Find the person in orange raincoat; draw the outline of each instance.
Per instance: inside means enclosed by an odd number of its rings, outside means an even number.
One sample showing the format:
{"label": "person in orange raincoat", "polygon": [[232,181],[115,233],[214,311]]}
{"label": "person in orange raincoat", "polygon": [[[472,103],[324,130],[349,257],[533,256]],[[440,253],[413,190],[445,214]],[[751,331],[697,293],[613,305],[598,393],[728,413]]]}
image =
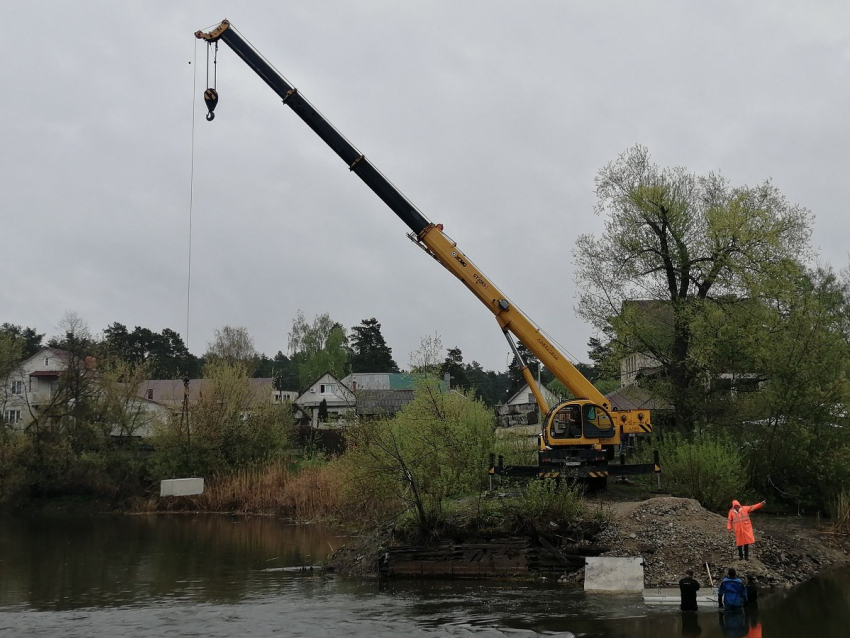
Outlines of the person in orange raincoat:
{"label": "person in orange raincoat", "polygon": [[754,536],[752,524],[750,518],[750,512],[760,509],[766,504],[766,500],[756,504],[748,506],[742,506],[739,501],[733,499],[731,508],[728,514],[727,529],[734,532],[738,552],[740,560],[748,560],[748,551],[749,547],[754,541]]}

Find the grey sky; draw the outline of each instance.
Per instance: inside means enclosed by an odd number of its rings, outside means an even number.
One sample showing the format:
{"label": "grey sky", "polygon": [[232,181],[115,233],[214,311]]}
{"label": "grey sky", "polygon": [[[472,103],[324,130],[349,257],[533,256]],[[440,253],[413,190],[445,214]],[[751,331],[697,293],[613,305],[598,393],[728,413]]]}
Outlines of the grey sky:
{"label": "grey sky", "polygon": [[847,266],[850,126],[850,5],[846,2],[547,2],[483,1],[126,2],[17,2],[5,6],[0,71],[0,154],[1,320],[31,326],[51,335],[65,311],[76,311],[97,332],[113,322],[185,332],[193,87],[196,80],[192,279],[189,348],[201,355],[217,326],[246,326],[266,354],[286,349],[288,329],[299,308],[310,318],[325,311],[348,328],[375,315],[399,364],[405,367],[423,335],[436,334],[488,369],[505,369],[509,351],[492,316],[462,286],[405,238],[406,228],[224,44],[219,50],[217,118],[208,124],[202,102],[205,50],[192,33],[227,18],[433,221],[438,222],[490,278],[574,357],[584,360],[591,327],[576,318],[571,244],[579,233],[601,233],[604,221],[594,214],[593,178],[599,168],[636,143],[647,145],[660,165],[683,165],[697,172],[718,170],[736,184],[754,184],[770,176],[787,197],[815,212],[814,244],[822,260],[839,269]]}

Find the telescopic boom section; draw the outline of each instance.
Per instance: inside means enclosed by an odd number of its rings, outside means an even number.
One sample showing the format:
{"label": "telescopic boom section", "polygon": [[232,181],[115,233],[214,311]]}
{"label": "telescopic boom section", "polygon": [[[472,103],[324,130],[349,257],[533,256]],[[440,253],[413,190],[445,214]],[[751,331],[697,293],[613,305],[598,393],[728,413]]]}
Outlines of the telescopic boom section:
{"label": "telescopic boom section", "polygon": [[[346,164],[374,193],[386,203],[411,230],[414,238],[434,257],[482,301],[495,316],[502,329],[513,334],[578,398],[587,399],[610,411],[609,402],[541,332],[520,310],[508,302],[506,297],[443,232],[442,225],[433,224],[400,192],[341,134],[249,44],[225,21],[209,32],[196,31],[196,37],[210,42],[223,41],[272,88],[275,92]],[[624,424],[632,419],[621,419]]]}

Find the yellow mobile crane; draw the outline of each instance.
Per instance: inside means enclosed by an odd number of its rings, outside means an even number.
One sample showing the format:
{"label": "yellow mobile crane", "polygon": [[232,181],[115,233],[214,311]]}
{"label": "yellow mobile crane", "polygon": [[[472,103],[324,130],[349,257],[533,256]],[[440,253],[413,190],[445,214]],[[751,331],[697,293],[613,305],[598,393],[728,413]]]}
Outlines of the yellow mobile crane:
{"label": "yellow mobile crane", "polygon": [[[207,32],[199,31],[194,35],[217,49],[219,40],[228,45],[345,163],[410,229],[408,237],[462,282],[494,315],[521,367],[522,374],[532,391],[544,417],[539,438],[538,466],[505,466],[500,459],[498,464],[491,462],[490,474],[502,475],[554,477],[568,476],[604,482],[607,476],[659,472],[658,460],[653,464],[625,464],[622,454],[619,463],[609,463],[619,449],[624,435],[650,433],[652,428],[649,410],[620,410],[595,388],[560,351],[475,265],[443,231],[443,224],[433,224],[349,142],[234,29],[228,20]],[[549,406],[517,349],[512,334],[577,398]],[[207,119],[212,121],[218,100],[217,90],[213,87],[207,89],[204,96],[208,109]]]}

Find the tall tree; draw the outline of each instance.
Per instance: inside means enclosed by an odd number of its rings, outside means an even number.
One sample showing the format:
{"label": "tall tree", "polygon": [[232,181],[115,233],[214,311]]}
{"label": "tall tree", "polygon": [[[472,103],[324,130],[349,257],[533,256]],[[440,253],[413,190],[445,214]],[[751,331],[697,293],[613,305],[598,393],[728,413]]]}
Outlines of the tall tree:
{"label": "tall tree", "polygon": [[299,363],[299,383],[302,388],[311,383],[323,374],[329,372],[339,379],[345,376],[349,367],[350,352],[346,332],[340,323],[331,319],[328,313],[316,316],[312,323],[307,321],[303,313],[299,309],[289,334],[289,351]]}
{"label": "tall tree", "polygon": [[470,389],[470,384],[463,362],[463,358],[461,350],[456,347],[447,349],[447,355],[440,369],[440,375],[444,378],[448,373],[451,387],[456,387]]}
{"label": "tall tree", "polygon": [[258,366],[259,354],[255,348],[253,339],[245,327],[224,326],[223,328],[215,330],[213,341],[208,346],[205,358],[208,362],[215,362],[231,366],[238,364],[244,366],[249,376],[253,375]]}
{"label": "tall tree", "polygon": [[485,371],[479,362],[474,361],[469,364],[465,364],[464,369],[466,377],[469,381],[470,387],[475,388],[476,393],[487,406],[492,407],[505,402],[509,387],[509,382],[506,372]]}
{"label": "tall tree", "polygon": [[200,361],[188,351],[180,335],[176,332],[167,328],[158,333],[137,325],[131,333],[122,323],[114,322],[104,330],[99,352],[107,357],[123,361],[134,367],[144,365],[153,379],[177,379],[187,376],[194,378],[200,376]]}
{"label": "tall tree", "polygon": [[352,349],[351,368],[353,372],[398,372],[399,368],[392,356],[392,350],[387,344],[381,332],[381,325],[375,317],[362,320],[361,324],[352,328],[351,345]]}
{"label": "tall tree", "polygon": [[[753,187],[734,187],[717,173],[699,177],[683,168],[662,168],[652,163],[647,148],[635,146],[599,172],[596,179],[597,213],[606,217],[603,236],[582,235],[576,245],[577,279],[582,289],[578,312],[600,330],[614,334],[623,352],[640,352],[651,356],[663,371],[669,401],[674,405],[676,425],[685,430],[694,427],[705,364],[694,356],[697,326],[708,308],[733,304],[757,288],[767,289],[763,282],[784,278],[790,264],[804,258],[809,252],[811,215],[807,209],[789,203],[779,190],[768,181]],[[627,304],[633,300],[650,300],[657,305]]]}
{"label": "tall tree", "polygon": [[275,388],[280,391],[291,390],[300,390],[298,371],[298,364],[280,351],[279,350],[272,361],[273,369],[272,376],[274,379]]}

